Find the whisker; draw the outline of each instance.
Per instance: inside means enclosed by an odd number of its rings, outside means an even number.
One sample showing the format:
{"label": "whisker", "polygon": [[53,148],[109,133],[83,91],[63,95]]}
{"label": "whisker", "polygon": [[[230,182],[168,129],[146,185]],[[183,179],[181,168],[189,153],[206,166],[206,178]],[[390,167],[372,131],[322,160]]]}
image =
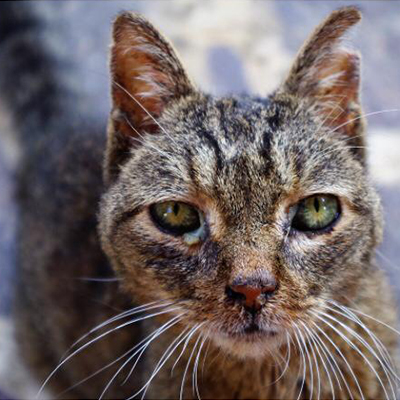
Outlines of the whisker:
{"label": "whisker", "polygon": [[[295,359],[299,359],[298,366],[297,376],[300,376],[300,372],[302,368],[302,366],[304,370],[304,365],[303,365],[302,360],[300,356],[300,349],[298,348],[299,346],[294,339],[290,336],[290,339],[293,345],[295,351],[296,350],[299,356]],[[292,384],[292,388],[295,387],[298,382],[295,379],[293,386]],[[296,332],[293,332],[293,334],[296,338]],[[293,324],[294,326],[298,326],[294,323]],[[296,341],[298,342],[298,340]]]}
{"label": "whisker", "polygon": [[321,382],[319,366],[317,360],[317,359],[314,348],[312,344],[315,342],[312,341],[312,333],[302,321],[300,321],[301,324],[305,330],[306,334],[308,333],[308,342],[310,346],[312,354],[314,360],[314,364],[316,368],[317,376],[317,394],[318,400],[320,399],[321,386]]}
{"label": "whisker", "polygon": [[305,356],[303,350],[302,345],[298,336],[298,335],[300,332],[299,328],[294,324],[295,329],[296,331],[294,333],[296,340],[298,344],[301,355],[303,369],[302,376],[303,374],[302,380],[302,384],[299,390],[298,396],[297,399],[298,400],[300,399],[305,385],[306,377],[306,365]]}
{"label": "whisker", "polygon": [[111,278],[100,278],[82,277],[78,277],[80,278],[75,278],[76,280],[94,282],[117,282],[123,280],[120,278],[115,278],[117,277]]}
{"label": "whisker", "polygon": [[[321,159],[332,153],[333,153],[338,150],[342,143],[337,143],[338,146],[331,146],[335,148],[332,148],[328,151],[326,151],[320,154],[321,157],[318,159]],[[368,149],[368,146],[346,146],[346,149]]]}
{"label": "whisker", "polygon": [[[320,132],[322,128],[326,123],[328,120],[337,109],[340,111],[336,117],[331,121],[331,123],[335,122],[343,113],[344,111],[342,107],[341,107],[336,103],[334,107],[333,106],[330,112],[322,121],[316,130],[316,132]],[[318,140],[313,143],[319,144],[324,138],[322,135]],[[320,96],[324,102],[326,100],[326,96]],[[341,99],[345,97],[346,96],[332,96],[334,97],[338,97]],[[297,154],[301,154],[301,151]]]}
{"label": "whisker", "polygon": [[125,93],[143,110],[148,116],[163,132],[170,140],[176,144],[176,143],[173,139],[168,133],[165,129],[155,118],[142,104],[139,100],[121,85],[117,82],[113,80],[111,83],[115,85]]}
{"label": "whisker", "polygon": [[145,140],[144,136],[133,126],[127,117],[125,117],[126,122],[136,135],[137,135],[143,140],[138,140],[137,138],[133,138],[133,136],[131,139],[136,141],[140,143],[142,145],[147,146],[154,150],[161,155],[170,160],[174,162],[176,161],[167,153],[156,147],[151,143],[150,142]]}
{"label": "whisker", "polygon": [[[342,322],[336,318],[328,314],[323,312],[319,312],[319,314],[337,323],[341,326],[348,332],[354,336],[375,358],[381,366],[386,376],[395,399],[395,395],[391,377],[389,375],[387,366],[383,363],[381,359],[376,353],[369,343],[364,340],[359,334]],[[363,358],[368,364],[372,370],[376,370],[372,366],[363,353],[362,354]],[[381,380],[378,378],[382,386],[384,386]],[[358,348],[355,344],[354,346],[358,349]],[[352,343],[354,343],[349,340],[351,339],[347,339]],[[377,372],[374,374],[377,375]],[[384,388],[385,394],[386,392]],[[323,322],[327,323],[326,321]]]}
{"label": "whisker", "polygon": [[287,343],[287,353],[285,358],[286,360],[285,362],[285,366],[283,370],[277,379],[275,379],[271,384],[267,385],[270,386],[277,383],[283,377],[287,370],[288,369],[291,357],[291,348],[290,339],[290,335],[287,331],[286,337]]}
{"label": "whisker", "polygon": [[332,400],[335,400],[336,396],[335,395],[335,391],[332,379],[331,374],[327,365],[325,362],[325,358],[328,361],[325,355],[323,358],[323,355],[320,350],[321,348],[320,344],[316,341],[316,336],[319,336],[314,332],[312,332],[311,336],[311,340],[313,341],[315,348],[321,361],[323,365],[323,367],[328,378],[332,394]]}
{"label": "whisker", "polygon": [[197,375],[199,361],[202,349],[207,339],[207,336],[203,336],[203,339],[200,345],[199,350],[196,357],[194,366],[192,380],[194,380],[195,390],[198,400],[201,400],[201,397],[199,392],[198,381],[198,373]]}
{"label": "whisker", "polygon": [[113,361],[108,364],[89,376],[78,382],[64,391],[56,395],[56,399],[57,398],[85,382],[89,380],[95,376],[99,374],[127,356],[144,343],[152,336],[157,332],[153,332],[138,343],[130,349]]}
{"label": "whisker", "polygon": [[66,393],[91,379],[112,366],[124,358],[133,351],[138,345],[142,344],[143,341],[136,345],[130,349],[113,361],[109,363],[105,366],[83,379],[71,386],[62,392],[58,393],[54,398],[58,398]]}
{"label": "whisker", "polygon": [[[348,124],[365,117],[368,117],[384,113],[396,112],[400,111],[400,109],[385,109],[387,110],[382,110],[363,114],[340,125],[329,131],[328,136],[342,127]],[[337,146],[338,148],[345,142],[353,140],[360,137],[364,137],[364,134],[361,134],[353,136],[344,138],[338,142],[333,144],[326,149],[322,152],[318,154],[314,161],[314,162],[319,160],[330,153],[328,150],[332,149],[333,152]],[[363,146],[354,146],[351,148],[366,148]],[[320,142],[323,138],[322,136],[316,143]],[[319,129],[324,125],[322,123]]]}
{"label": "whisker", "polygon": [[[198,324],[194,326],[186,338],[186,340],[182,349],[181,352],[178,357],[175,361],[172,368],[171,369],[171,377],[173,374],[173,372],[176,366],[183,355],[187,347],[190,340],[193,335],[200,327],[200,325]],[[204,323],[200,324],[203,325]]]}
{"label": "whisker", "polygon": [[[138,358],[135,363],[135,367],[140,358],[144,351],[151,343],[155,339],[167,330],[178,323],[182,319],[183,313],[179,315],[174,317],[164,324],[153,333],[149,335],[150,337],[143,345],[128,358],[111,378],[103,390],[98,399],[98,400],[102,399],[109,388],[116,378],[129,362],[139,353],[140,353]],[[130,375],[133,371],[133,368],[130,372]]]}
{"label": "whisker", "polygon": [[346,308],[348,307],[343,306],[332,301],[328,301],[332,304],[339,309],[343,310],[343,312],[334,309],[330,307],[326,307],[331,311],[343,316],[348,319],[354,322],[362,328],[369,336],[373,342],[379,353],[385,362],[387,367],[396,380],[400,381],[399,377],[396,373],[394,369],[394,365],[393,361],[386,348],[376,335],[372,331],[353,313]]}
{"label": "whisker", "polygon": [[[181,343],[186,339],[186,335],[191,328],[187,327],[173,340],[161,357],[154,369],[152,374],[145,384],[141,389],[143,392],[141,399],[144,399],[146,393],[148,388],[149,388],[150,384],[153,379],[158,373],[163,366],[168,360]],[[141,392],[139,391],[132,397],[134,397]],[[172,346],[174,348],[171,350]]]}
{"label": "whisker", "polygon": [[341,128],[351,123],[361,119],[365,117],[367,117],[381,114],[386,113],[396,112],[400,111],[400,109],[385,109],[387,110],[383,110],[366,113],[354,118],[347,121],[334,128],[334,129],[329,132],[329,134],[331,134],[335,132]]}
{"label": "whisker", "polygon": [[[181,343],[186,340],[185,345],[192,336],[204,323],[204,322],[200,324],[197,324],[187,333],[185,335],[174,347],[170,352],[169,354],[165,356],[163,361],[160,360],[158,364],[156,365],[160,364],[158,367],[156,366],[155,370],[144,386],[127,400],[129,400],[133,399],[143,391],[144,391],[142,398],[144,398],[145,393],[151,382],[158,373],[159,371],[168,360],[170,357]],[[186,330],[180,334],[180,338],[187,329],[184,329]],[[176,364],[175,362],[174,367]]]}
{"label": "whisker", "polygon": [[[202,364],[201,368],[202,372],[202,378],[204,378],[204,372],[205,364],[209,349],[211,344],[211,340],[208,340],[208,343],[205,351],[205,355],[204,355]],[[206,341],[209,338],[210,332],[208,330],[206,337]]]}
{"label": "whisker", "polygon": [[[122,383],[121,382],[121,386],[125,385],[133,373],[144,352],[145,352],[150,343],[146,343],[146,345],[143,345],[136,360],[135,361],[129,372]],[[156,331],[157,333],[159,332],[157,331]],[[157,336],[159,336],[158,334]]]}
{"label": "whisker", "polygon": [[[355,374],[348,361],[340,349],[324,331],[314,322],[311,323],[315,326],[315,327],[329,342],[335,349],[337,352],[341,357],[345,363],[356,385],[359,392],[360,392],[361,398],[362,400],[366,400],[365,399],[363,392],[361,388],[358,380]],[[348,386],[346,381],[342,374],[342,377],[346,385],[346,387],[349,391],[349,394],[352,399],[354,399],[353,395]]]}
{"label": "whisker", "polygon": [[340,368],[339,367],[335,359],[332,354],[329,350],[325,343],[319,336],[317,332],[314,332],[314,339],[317,346],[317,351],[318,350],[318,346],[322,352],[334,375],[340,391],[342,391],[342,389],[340,381],[338,376],[337,375],[336,370],[338,371],[342,379],[343,380],[350,395],[351,397],[351,393],[349,388]]}
{"label": "whisker", "polygon": [[312,400],[314,391],[314,373],[312,365],[312,361],[309,352],[309,348],[308,350],[307,344],[301,330],[299,328],[300,339],[302,342],[306,357],[308,361],[310,374],[310,400]]}
{"label": "whisker", "polygon": [[[183,396],[184,386],[186,378],[187,373],[190,365],[190,363],[195,351],[200,339],[201,339],[201,334],[200,334],[197,339],[194,345],[191,353],[187,362],[184,372],[183,376],[182,381],[180,392],[180,400],[183,400]],[[193,385],[193,382],[192,383]]]}
{"label": "whisker", "polygon": [[400,266],[395,264],[386,256],[380,251],[379,250],[375,250],[376,254],[380,256],[382,259],[382,260],[386,262],[388,266],[397,270],[400,268]]}
{"label": "whisker", "polygon": [[153,309],[164,307],[177,303],[175,302],[171,302],[163,304],[160,304],[160,301],[155,301],[134,308],[123,312],[105,321],[93,328],[87,333],[81,337],[71,345],[69,349],[64,354],[61,359],[63,359],[68,352],[74,347],[81,342],[86,338],[95,332],[108,325],[114,322],[119,320],[142,312],[146,312]]}
{"label": "whisker", "polygon": [[364,313],[362,311],[349,307],[345,307],[349,310],[357,314],[359,314],[376,322],[383,325],[384,326],[390,330],[394,332],[400,336],[400,332],[391,326],[380,320],[374,317]]}
{"label": "whisker", "polygon": [[[367,358],[361,351],[347,336],[328,321],[323,317],[322,318],[321,314],[326,314],[321,312],[317,313],[312,312],[319,320],[323,322],[327,325],[339,335],[344,341],[362,357],[367,364],[378,380],[385,394],[387,400],[389,397],[384,384],[383,383],[381,378],[371,363]],[[335,321],[338,322],[339,324],[339,321]]]}
{"label": "whisker", "polygon": [[86,348],[92,344],[98,341],[109,334],[122,328],[137,322],[150,318],[180,309],[181,308],[175,308],[169,309],[161,312],[155,313],[139,318],[126,322],[116,327],[111,329],[88,342],[83,345],[76,350],[66,358],[60,362],[57,366],[49,375],[43,383],[40,388],[35,398],[39,398],[44,388],[49,381],[60,368],[73,357],[77,354],[81,352]]}

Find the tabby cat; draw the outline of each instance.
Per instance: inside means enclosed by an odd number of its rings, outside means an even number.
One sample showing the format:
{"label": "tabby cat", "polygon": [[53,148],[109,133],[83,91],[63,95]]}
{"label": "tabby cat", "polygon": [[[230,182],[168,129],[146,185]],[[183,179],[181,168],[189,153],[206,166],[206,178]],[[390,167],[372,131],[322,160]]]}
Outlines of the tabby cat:
{"label": "tabby cat", "polygon": [[[111,51],[112,105],[106,145],[96,123],[76,123],[70,116],[82,106],[72,89],[52,69],[53,55],[25,36],[25,42],[10,41],[3,54],[18,60],[7,72],[3,65],[2,95],[13,112],[24,150],[19,173],[19,204],[21,212],[19,231],[19,281],[15,317],[21,354],[41,382],[51,398],[92,398],[351,399],[396,398],[398,378],[394,360],[397,344],[395,308],[388,283],[374,261],[374,251],[382,237],[382,218],[379,198],[370,183],[365,154],[365,125],[360,103],[360,54],[342,46],[342,37],[362,18],[357,8],[345,7],[333,12],[314,32],[301,49],[283,83],[269,97],[233,96],[219,98],[204,93],[193,85],[170,44],[141,16],[124,11],[115,19]],[[8,36],[17,28],[30,32],[37,27],[34,17],[9,4],[15,15],[1,26]],[[25,82],[27,90],[18,91],[9,81]],[[96,232],[97,218],[100,240]]]}

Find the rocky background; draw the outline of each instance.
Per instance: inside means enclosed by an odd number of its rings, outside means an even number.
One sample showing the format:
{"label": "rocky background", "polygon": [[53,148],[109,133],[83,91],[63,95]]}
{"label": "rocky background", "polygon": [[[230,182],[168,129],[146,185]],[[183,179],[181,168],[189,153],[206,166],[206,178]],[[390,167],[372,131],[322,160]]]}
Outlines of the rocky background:
{"label": "rocky background", "polygon": [[[299,47],[312,29],[332,10],[342,5],[356,4],[364,13],[363,23],[352,33],[351,42],[354,47],[360,49],[363,55],[363,101],[366,113],[382,112],[368,117],[369,128],[370,166],[372,177],[382,195],[385,209],[386,228],[384,241],[377,256],[379,262],[391,276],[398,298],[400,294],[400,122],[400,75],[400,3],[396,1],[295,1],[225,0],[95,1],[77,1],[36,2],[35,6],[46,21],[45,43],[71,62],[73,84],[87,95],[90,112],[95,111],[105,127],[109,105],[107,59],[111,21],[118,11],[126,9],[143,13],[174,43],[195,82],[204,90],[217,94],[232,92],[247,92],[263,95],[275,88],[282,79]],[[35,384],[24,374],[14,350],[12,339],[12,322],[10,316],[14,275],[15,245],[15,225],[18,217],[13,200],[14,171],[18,161],[19,151],[13,136],[13,127],[6,111],[0,102],[0,388],[16,398],[32,398],[35,394]],[[84,117],[86,110],[75,110]]]}

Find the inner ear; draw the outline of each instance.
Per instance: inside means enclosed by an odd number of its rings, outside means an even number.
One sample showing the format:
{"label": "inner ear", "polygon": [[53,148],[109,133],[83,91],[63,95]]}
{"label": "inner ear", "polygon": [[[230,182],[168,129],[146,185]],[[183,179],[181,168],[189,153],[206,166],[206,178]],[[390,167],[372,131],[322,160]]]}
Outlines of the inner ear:
{"label": "inner ear", "polygon": [[160,131],[160,126],[157,120],[169,103],[196,92],[174,50],[165,38],[144,18],[134,13],[124,12],[118,16],[113,25],[113,43],[111,49],[111,79],[112,109],[109,125],[105,172],[106,180],[113,180],[118,173],[120,166],[129,157],[130,150],[135,143],[139,143],[144,135]]}
{"label": "inner ear", "polygon": [[346,32],[361,19],[360,11],[353,7],[345,7],[331,13],[325,21],[319,25],[304,45],[297,56],[288,76],[281,87],[280,92],[288,93],[302,99],[308,100],[312,108],[317,112],[325,126],[336,132],[349,136],[348,143],[357,155],[363,157],[363,148],[364,141],[363,137],[364,125],[359,95],[360,87],[360,56],[357,52],[344,48],[341,43]]}
{"label": "inner ear", "polygon": [[348,135],[356,135],[355,130],[358,124],[357,118],[361,116],[360,95],[359,97],[360,85],[360,57],[358,53],[353,52],[343,49],[338,49],[331,60],[325,60],[316,72],[316,83],[310,91],[309,96],[315,100],[315,106],[323,119],[324,124],[332,129]]}

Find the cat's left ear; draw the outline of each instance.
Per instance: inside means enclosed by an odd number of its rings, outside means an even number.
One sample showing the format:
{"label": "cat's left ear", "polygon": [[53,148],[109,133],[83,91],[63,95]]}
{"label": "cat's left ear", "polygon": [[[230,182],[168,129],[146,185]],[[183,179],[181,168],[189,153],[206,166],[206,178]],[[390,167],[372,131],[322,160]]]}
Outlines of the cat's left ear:
{"label": "cat's left ear", "polygon": [[129,156],[132,147],[138,146],[142,137],[161,130],[157,120],[168,104],[175,100],[195,92],[195,89],[171,45],[148,21],[139,15],[129,12],[123,12],[116,19],[113,26],[113,43],[111,48],[112,108],[109,122],[105,172],[105,178],[107,182],[113,181],[118,174],[120,167]]}
{"label": "cat's left ear", "polygon": [[355,7],[344,7],[333,12],[317,27],[300,51],[280,91],[304,98],[310,99],[315,109],[319,113],[324,124],[333,130],[349,136],[348,142],[359,155],[363,156],[363,140],[362,135],[364,128],[364,123],[361,117],[362,113],[360,102],[360,57],[359,53],[345,48],[341,46],[342,39],[346,32],[362,18],[360,13]]}

